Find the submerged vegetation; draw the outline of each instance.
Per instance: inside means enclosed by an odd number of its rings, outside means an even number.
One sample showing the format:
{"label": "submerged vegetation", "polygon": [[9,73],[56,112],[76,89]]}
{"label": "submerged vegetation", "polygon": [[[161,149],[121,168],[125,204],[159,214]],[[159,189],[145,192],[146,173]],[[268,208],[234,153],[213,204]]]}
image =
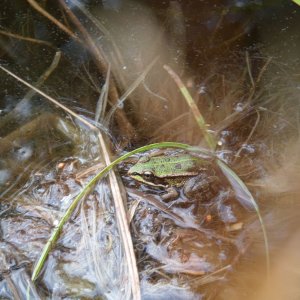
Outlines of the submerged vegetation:
{"label": "submerged vegetation", "polygon": [[[18,0],[13,3],[5,2],[1,15],[0,44],[0,76],[1,80],[0,125],[0,298],[11,299],[75,298],[88,299],[214,299],[269,299],[272,283],[280,281],[281,248],[285,243],[289,246],[282,252],[288,257],[298,239],[299,207],[299,67],[297,31],[293,32],[300,20],[298,6],[292,3],[258,4],[254,6],[247,0],[230,5],[224,1],[184,1],[165,1],[155,4],[150,1],[54,1]],[[281,48],[280,41],[272,33],[274,15],[279,21],[279,30],[290,28],[284,37],[290,46],[289,52]],[[279,294],[288,299],[293,289],[281,289]],[[291,265],[300,257],[295,254],[284,264]],[[132,176],[131,169],[139,169],[139,176]],[[284,276],[298,278],[293,274],[283,272]],[[159,163],[152,165],[151,158],[156,158]]]}

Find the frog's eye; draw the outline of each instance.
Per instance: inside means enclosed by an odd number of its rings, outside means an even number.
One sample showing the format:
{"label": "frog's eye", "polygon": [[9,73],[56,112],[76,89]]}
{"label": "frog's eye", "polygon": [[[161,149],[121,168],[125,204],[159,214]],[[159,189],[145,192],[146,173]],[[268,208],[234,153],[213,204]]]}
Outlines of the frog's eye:
{"label": "frog's eye", "polygon": [[154,176],[154,174],[150,171],[145,171],[143,174],[143,178],[146,180],[152,179]]}

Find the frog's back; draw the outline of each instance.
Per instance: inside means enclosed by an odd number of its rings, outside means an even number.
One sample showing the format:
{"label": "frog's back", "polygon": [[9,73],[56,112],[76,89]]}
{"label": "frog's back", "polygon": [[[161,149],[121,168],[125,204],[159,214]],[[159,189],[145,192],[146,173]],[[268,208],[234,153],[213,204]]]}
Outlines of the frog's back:
{"label": "frog's back", "polygon": [[198,174],[199,170],[206,165],[205,161],[197,157],[192,156],[188,154],[173,156],[162,156],[152,157],[149,161],[144,164],[144,171],[146,167],[150,171],[155,171],[155,175],[158,177],[175,177],[179,175],[182,176],[192,176]]}

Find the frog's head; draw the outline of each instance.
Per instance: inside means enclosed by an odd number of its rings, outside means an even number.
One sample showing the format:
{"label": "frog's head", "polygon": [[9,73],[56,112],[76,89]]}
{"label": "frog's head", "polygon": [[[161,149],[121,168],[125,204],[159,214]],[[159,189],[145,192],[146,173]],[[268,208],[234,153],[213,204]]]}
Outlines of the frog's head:
{"label": "frog's head", "polygon": [[138,163],[131,167],[128,171],[128,175],[132,178],[137,181],[151,186],[158,187],[165,187],[165,186],[159,179],[155,174],[155,170],[145,163],[141,162],[138,162]]}
{"label": "frog's head", "polygon": [[143,165],[138,163],[137,164],[131,167],[128,171],[128,175],[135,180],[139,182],[144,183],[150,185],[154,185],[153,183],[155,176],[152,170],[148,169],[145,169]]}

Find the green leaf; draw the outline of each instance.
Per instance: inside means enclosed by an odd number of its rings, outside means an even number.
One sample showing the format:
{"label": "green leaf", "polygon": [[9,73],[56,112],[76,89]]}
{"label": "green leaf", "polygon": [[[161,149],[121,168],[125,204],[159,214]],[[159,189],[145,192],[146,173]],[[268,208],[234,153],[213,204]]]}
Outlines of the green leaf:
{"label": "green leaf", "polygon": [[263,219],[261,215],[259,207],[251,193],[245,184],[233,170],[218,158],[217,163],[223,173],[226,177],[230,183],[235,193],[237,199],[245,208],[250,209],[254,209],[256,213],[260,223],[263,235],[264,240],[265,248],[266,261],[267,275],[269,275],[270,265],[269,250],[269,246],[267,233]]}
{"label": "green leaf", "polygon": [[294,3],[300,6],[300,0],[292,0]]}
{"label": "green leaf", "polygon": [[153,149],[160,148],[173,148],[186,149],[190,148],[190,145],[180,143],[172,142],[163,142],[161,143],[156,143],[144,146],[136,149],[123,155],[115,160],[109,165],[102,169],[98,174],[93,177],[77,196],[70,205],[57,225],[54,229],[51,235],[43,249],[38,261],[35,266],[33,271],[31,280],[34,282],[38,277],[45,263],[50,252],[55,246],[64,225],[69,219],[76,208],[80,200],[86,196],[91,190],[98,181],[100,179],[106,175],[114,166],[123,161],[132,155]]}

